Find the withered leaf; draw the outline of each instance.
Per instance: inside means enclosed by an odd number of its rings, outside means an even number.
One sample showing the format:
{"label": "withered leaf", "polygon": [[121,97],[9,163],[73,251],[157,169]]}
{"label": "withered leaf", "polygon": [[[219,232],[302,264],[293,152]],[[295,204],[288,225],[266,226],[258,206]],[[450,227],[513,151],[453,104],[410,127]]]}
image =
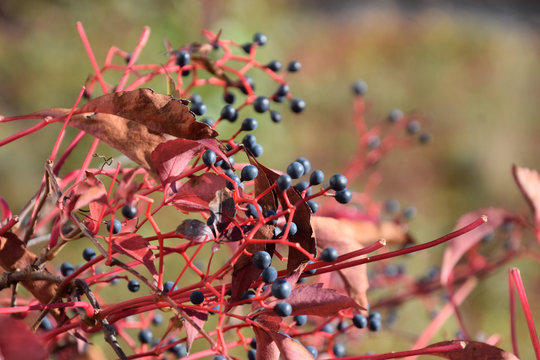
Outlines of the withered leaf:
{"label": "withered leaf", "polygon": [[173,199],[172,204],[180,210],[186,213],[197,211],[209,210],[209,204],[215,197],[217,191],[226,187],[226,180],[222,177],[213,173],[206,173],[199,176],[194,176],[188,181],[180,187]]}

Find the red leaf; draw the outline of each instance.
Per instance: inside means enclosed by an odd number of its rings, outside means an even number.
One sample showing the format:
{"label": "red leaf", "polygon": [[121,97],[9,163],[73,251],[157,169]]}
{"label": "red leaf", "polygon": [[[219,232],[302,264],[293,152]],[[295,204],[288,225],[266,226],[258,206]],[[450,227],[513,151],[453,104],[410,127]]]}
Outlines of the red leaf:
{"label": "red leaf", "polygon": [[516,182],[518,186],[531,208],[533,213],[536,227],[540,227],[540,174],[535,170],[527,168],[518,167],[514,165],[512,169],[513,175]]}
{"label": "red leaf", "polygon": [[454,267],[462,256],[486,235],[493,231],[502,224],[505,220],[512,215],[505,210],[498,208],[486,208],[467,213],[460,217],[454,229],[457,229],[464,227],[477,219],[482,215],[486,215],[488,219],[487,223],[475,229],[452,240],[448,244],[444,254],[441,269],[441,282],[446,285]]}
{"label": "red leaf", "polygon": [[200,176],[194,176],[183,185],[179,189],[172,202],[175,207],[182,211],[187,213],[197,211],[209,210],[209,204],[216,196],[217,191],[226,187],[226,180],[222,177],[213,173],[206,173]]}
{"label": "red leaf", "polygon": [[[185,309],[184,311],[197,326],[202,329],[208,317],[208,313],[203,313],[195,310],[189,309]],[[188,352],[189,352],[195,338],[199,334],[199,330],[188,321],[185,321],[184,324],[185,327],[187,340],[186,341],[186,348]]]}
{"label": "red leaf", "polygon": [[105,188],[102,182],[95,177],[92,173],[86,171],[86,177],[84,181],[75,187],[71,196],[70,196],[68,205],[65,210],[68,213],[72,212],[85,206],[92,202],[96,202],[104,205],[107,203],[106,192]]}
{"label": "red leaf", "polygon": [[133,195],[139,190],[139,185],[135,179],[134,179],[138,171],[142,171],[138,168],[134,168],[129,171],[123,176],[114,193],[114,200],[120,200],[125,201],[129,204],[133,202]]}
{"label": "red leaf", "polygon": [[274,340],[270,335],[269,332],[262,329],[258,327],[254,326],[253,329],[255,336],[257,345],[256,360],[276,360],[280,359],[280,351],[277,345]]}
{"label": "red leaf", "polygon": [[428,348],[432,347],[450,345],[457,343],[465,343],[465,348],[451,351],[444,353],[434,353],[434,355],[453,360],[472,360],[470,359],[479,360],[519,360],[515,355],[499,348],[485,343],[474,341],[463,341],[453,340],[451,341],[445,341],[430,345]]}
{"label": "red leaf", "polygon": [[21,320],[10,316],[0,315],[0,339],[0,359],[11,360],[17,360],[21,359],[32,360],[48,359],[48,353],[45,346],[37,335],[31,331],[29,327]]}
{"label": "red leaf", "polygon": [[[270,334],[276,343],[280,351],[283,360],[314,359],[310,352],[301,344],[295,341],[291,338],[281,333],[274,332],[270,332]],[[257,352],[259,351],[257,347]]]}
{"label": "red leaf", "polygon": [[122,233],[113,237],[113,250],[131,257],[145,265],[150,272],[155,277],[157,277],[157,271],[154,264],[155,256],[153,252],[148,247],[148,242],[140,235],[132,233]]}
{"label": "red leaf", "polygon": [[176,139],[159,144],[152,153],[152,163],[162,183],[169,183],[182,172],[192,159],[203,149],[203,145],[196,141],[183,139]]}

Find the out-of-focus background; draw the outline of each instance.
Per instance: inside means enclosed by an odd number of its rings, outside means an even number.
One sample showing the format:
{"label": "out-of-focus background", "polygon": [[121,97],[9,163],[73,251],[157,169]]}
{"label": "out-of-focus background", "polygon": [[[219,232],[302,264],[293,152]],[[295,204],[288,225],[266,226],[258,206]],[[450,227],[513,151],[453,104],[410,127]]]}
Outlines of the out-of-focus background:
{"label": "out-of-focus background", "polygon": [[[410,224],[411,232],[418,241],[426,241],[450,231],[461,214],[482,207],[495,206],[517,211],[528,211],[510,173],[512,164],[539,169],[540,109],[540,5],[530,1],[476,1],[472,7],[467,1],[238,1],[75,1],[29,1],[1,0],[0,8],[0,114],[8,116],[54,106],[71,107],[91,68],[75,28],[76,21],[82,21],[98,60],[102,62],[111,44],[131,52],[144,25],[149,25],[152,31],[150,40],[141,57],[141,62],[165,62],[163,38],[167,37],[174,46],[203,40],[200,29],[222,30],[222,37],[242,43],[251,41],[254,32],[262,31],[269,37],[269,43],[258,52],[258,60],[301,61],[303,70],[289,77],[294,95],[306,99],[308,109],[299,117],[285,110],[282,124],[274,125],[266,117],[259,120],[265,130],[255,134],[266,149],[261,161],[275,168],[285,168],[288,163],[300,156],[308,157],[315,168],[323,168],[327,174],[341,170],[356,145],[351,119],[352,103],[351,83],[356,79],[364,79],[370,87],[366,97],[372,103],[368,116],[370,122],[384,121],[391,108],[400,108],[406,113],[422,114],[424,128],[434,136],[432,144],[394,152],[379,165],[385,177],[376,195],[381,201],[395,197],[404,206],[411,204],[417,208],[418,215]],[[43,165],[59,129],[52,127],[0,150],[0,191],[16,212],[35,191],[43,174]],[[502,268],[464,303],[465,321],[474,335],[502,333],[502,347],[510,349],[506,269]],[[410,333],[375,334],[355,352],[405,349],[425,322],[416,324],[419,302],[400,311],[396,328],[408,326]],[[442,249],[435,249],[424,255],[418,255],[418,274],[439,261]],[[524,327],[520,327],[522,359],[532,358],[532,350]],[[540,288],[539,277],[525,278],[525,286],[534,300]],[[2,124],[0,134],[3,139],[28,124]],[[457,324],[451,321],[439,335],[439,339],[454,337]],[[537,267],[526,260],[511,265],[523,267],[526,273],[533,275]],[[539,318],[540,306],[533,300],[533,313]],[[209,102],[210,113],[216,115],[223,104],[213,108]]]}

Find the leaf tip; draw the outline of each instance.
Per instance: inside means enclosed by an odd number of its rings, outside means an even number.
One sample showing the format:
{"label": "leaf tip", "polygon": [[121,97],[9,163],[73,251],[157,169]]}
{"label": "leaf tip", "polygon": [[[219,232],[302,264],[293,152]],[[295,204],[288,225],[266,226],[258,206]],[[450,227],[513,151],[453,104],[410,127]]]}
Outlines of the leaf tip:
{"label": "leaf tip", "polygon": [[485,222],[483,223],[487,223],[488,219],[487,215],[481,215],[481,219]]}
{"label": "leaf tip", "polygon": [[386,246],[387,242],[387,240],[383,238],[382,238],[378,240],[379,242],[382,246]]}
{"label": "leaf tip", "polygon": [[460,341],[459,344],[462,350],[466,348],[467,344],[465,341]]}

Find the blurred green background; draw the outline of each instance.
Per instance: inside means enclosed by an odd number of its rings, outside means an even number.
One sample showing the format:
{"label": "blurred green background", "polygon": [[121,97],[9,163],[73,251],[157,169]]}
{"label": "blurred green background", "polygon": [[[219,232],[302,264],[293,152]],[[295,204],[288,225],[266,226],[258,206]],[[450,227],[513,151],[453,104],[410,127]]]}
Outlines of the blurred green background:
{"label": "blurred green background", "polygon": [[[420,213],[410,224],[411,233],[419,241],[426,241],[450,231],[461,214],[480,207],[497,206],[517,211],[527,211],[526,205],[513,182],[510,171],[512,164],[540,169],[539,145],[540,43],[536,9],[477,5],[473,10],[454,3],[430,2],[430,6],[414,1],[401,2],[245,1],[74,1],[0,1],[0,114],[7,116],[26,113],[49,107],[71,107],[91,68],[75,28],[76,21],[82,21],[100,64],[111,44],[130,52],[137,42],[143,26],[150,25],[153,34],[139,62],[164,62],[163,40],[166,36],[174,46],[202,40],[200,29],[223,30],[222,37],[242,43],[250,41],[254,32],[263,31],[269,38],[268,44],[257,53],[262,63],[279,58],[284,64],[293,59],[302,62],[302,71],[289,77],[293,94],[306,100],[308,107],[301,117],[284,110],[282,125],[271,124],[269,119],[259,119],[263,130],[255,133],[259,142],[265,146],[264,163],[282,169],[299,156],[307,156],[315,167],[329,173],[340,171],[354,149],[355,141],[351,117],[352,105],[351,82],[360,77],[370,85],[367,97],[372,106],[367,117],[371,123],[384,120],[390,110],[396,108],[423,115],[425,129],[432,133],[435,141],[428,146],[396,151],[379,165],[385,179],[377,192],[378,199],[397,198],[403,205],[414,204]],[[0,152],[0,192],[16,212],[35,191],[43,174],[43,164],[56,138],[58,127],[53,126],[5,147]],[[500,269],[494,277],[478,288],[464,306],[465,319],[473,334],[480,331],[503,334],[502,348],[510,349],[507,300],[506,269]],[[407,349],[410,336],[385,336],[384,332],[373,336],[355,352]],[[415,312],[421,311],[421,304],[413,301],[400,311],[396,328],[407,326],[411,333],[425,325],[427,317],[421,322]],[[516,264],[524,269],[525,283],[531,299],[538,298],[540,286],[536,265],[523,261]],[[439,263],[442,248],[414,257],[419,265],[410,264],[414,273],[425,271],[430,262]],[[533,353],[524,327],[520,327],[522,359],[531,358]],[[31,122],[3,124],[0,130],[2,138],[28,126]],[[450,322],[439,338],[452,338],[457,327]],[[533,312],[539,320],[540,305],[532,299]],[[217,114],[223,103],[219,103],[210,113]]]}

